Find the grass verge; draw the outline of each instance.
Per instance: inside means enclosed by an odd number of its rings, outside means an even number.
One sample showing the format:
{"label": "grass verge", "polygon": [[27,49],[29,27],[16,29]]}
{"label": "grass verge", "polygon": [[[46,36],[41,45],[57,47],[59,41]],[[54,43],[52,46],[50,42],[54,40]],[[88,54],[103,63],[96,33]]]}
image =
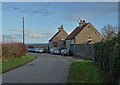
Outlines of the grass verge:
{"label": "grass verge", "polygon": [[68,79],[68,83],[105,83],[105,81],[102,75],[102,73],[100,69],[95,65],[93,61],[89,60],[82,60],[84,61],[76,62],[72,63],[69,74]]}
{"label": "grass verge", "polygon": [[30,54],[26,54],[25,56],[21,57],[17,57],[12,59],[7,62],[2,63],[2,73],[3,73],[7,72],[16,68],[24,65],[35,59],[34,55]]}

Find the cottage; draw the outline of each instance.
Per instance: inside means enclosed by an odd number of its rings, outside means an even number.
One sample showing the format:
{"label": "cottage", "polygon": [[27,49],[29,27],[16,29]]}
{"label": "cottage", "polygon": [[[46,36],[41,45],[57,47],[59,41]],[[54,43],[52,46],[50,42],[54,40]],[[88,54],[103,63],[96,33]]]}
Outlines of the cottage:
{"label": "cottage", "polygon": [[50,49],[54,47],[58,48],[59,49],[64,47],[64,42],[66,38],[68,35],[66,31],[64,30],[63,25],[58,28],[58,32],[49,40],[49,47]]}
{"label": "cottage", "polygon": [[99,42],[104,38],[102,36],[90,22],[88,23],[85,22],[85,20],[80,20],[79,26],[75,28],[75,30],[69,35],[68,36],[66,39],[66,47],[69,48],[70,46],[70,44],[93,44],[97,42]]}

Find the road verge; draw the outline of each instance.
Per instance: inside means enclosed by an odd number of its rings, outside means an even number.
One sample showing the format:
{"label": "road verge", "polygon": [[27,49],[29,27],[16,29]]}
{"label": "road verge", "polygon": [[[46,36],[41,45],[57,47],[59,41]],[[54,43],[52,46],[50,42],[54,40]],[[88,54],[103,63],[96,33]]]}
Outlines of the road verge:
{"label": "road verge", "polygon": [[8,61],[1,64],[2,66],[2,73],[4,73],[19,67],[24,65],[30,62],[35,59],[35,56],[32,54],[26,54],[25,56],[19,57],[14,58]]}
{"label": "road verge", "polygon": [[68,79],[68,83],[105,83],[104,78],[103,78],[101,70],[95,65],[93,61],[89,60],[80,60],[82,61],[73,62],[71,65],[69,74]]}

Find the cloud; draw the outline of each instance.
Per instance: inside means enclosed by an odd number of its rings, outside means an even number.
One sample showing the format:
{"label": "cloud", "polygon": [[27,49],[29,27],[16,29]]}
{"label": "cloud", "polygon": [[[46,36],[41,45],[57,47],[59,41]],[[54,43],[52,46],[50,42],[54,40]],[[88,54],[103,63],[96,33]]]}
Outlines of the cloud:
{"label": "cloud", "polygon": [[33,30],[28,30],[30,31],[26,31],[26,37],[29,38],[49,38],[53,33],[45,31],[44,33],[44,31],[40,31],[36,30],[37,31]]}
{"label": "cloud", "polygon": [[[52,30],[47,30],[49,31],[43,30],[35,30],[32,28],[31,30],[29,27],[30,30],[25,30],[25,37],[28,38],[48,38],[52,35],[54,34]],[[16,38],[22,38],[22,34],[23,30],[21,29],[22,30],[18,29],[7,29],[6,31],[8,32],[12,32],[8,35],[11,36],[16,36]],[[6,33],[6,35],[7,35],[7,34]],[[28,28],[27,28],[27,29],[28,29]]]}
{"label": "cloud", "polygon": [[26,37],[29,38],[42,38],[46,36],[41,33],[35,32],[30,32],[26,34]]}
{"label": "cloud", "polygon": [[95,15],[91,14],[86,13],[88,14],[80,13],[73,13],[75,14],[70,14],[66,16],[65,14],[64,17],[66,20],[67,20],[79,22],[80,19],[88,20],[88,21],[95,18]]}
{"label": "cloud", "polygon": [[48,16],[53,14],[55,13],[49,10],[43,9],[37,9],[35,10],[30,10],[29,12],[36,14],[41,14],[43,16]]}
{"label": "cloud", "polygon": [[[22,8],[26,11],[33,14],[37,14],[41,15],[46,16],[54,14],[54,12],[55,11],[51,10],[51,5],[53,4],[49,3],[44,3],[40,2],[36,3],[37,2],[31,3],[29,2],[28,4],[24,3],[20,3],[25,5],[23,6],[25,7],[20,7]],[[35,7],[30,7],[33,5]],[[28,5],[28,7],[25,6]]]}
{"label": "cloud", "polygon": [[13,32],[22,32],[22,29],[18,29],[20,28],[16,29],[10,28],[11,29],[6,29],[6,31]]}
{"label": "cloud", "polygon": [[111,2],[107,3],[98,3],[92,2],[94,3],[75,3],[71,4],[74,6],[69,9],[68,7],[68,10],[66,12],[67,15],[64,15],[63,13],[63,17],[68,20],[73,20],[71,21],[75,20],[73,21],[77,20],[76,21],[80,18],[80,19],[84,19],[91,20],[105,15],[106,16],[116,14],[118,13],[118,8],[117,3],[109,3]]}
{"label": "cloud", "polygon": [[[36,42],[34,43],[44,42],[48,41],[50,37],[54,35],[54,32],[50,30],[46,31],[32,30],[25,30],[25,42],[30,43],[34,42],[32,43]],[[17,31],[16,29],[15,31],[13,30],[11,31],[14,31],[8,34],[4,34],[4,41],[6,42],[10,42],[14,40],[17,42],[22,42],[23,36],[22,32],[19,30]],[[1,41],[3,39],[1,38],[0,38]]]}
{"label": "cloud", "polygon": [[80,2],[74,3],[76,2],[70,3],[66,2],[68,3],[61,2],[63,3],[54,3],[56,2],[48,3],[50,2],[44,3],[40,2],[36,3],[26,3],[22,2],[24,3],[19,3],[22,4],[22,7],[18,7],[20,8],[27,11],[28,12],[35,14],[39,14],[38,16],[40,15],[49,17],[48,16],[52,17],[51,16],[53,17],[55,16],[57,17],[61,17],[68,20],[78,20],[79,18],[83,18],[90,19],[95,17],[93,16],[100,16],[109,14],[114,13],[118,13],[117,1],[115,4],[115,2],[113,3],[108,2],[104,3],[106,2],[101,3],[95,2],[89,3],[91,2]]}

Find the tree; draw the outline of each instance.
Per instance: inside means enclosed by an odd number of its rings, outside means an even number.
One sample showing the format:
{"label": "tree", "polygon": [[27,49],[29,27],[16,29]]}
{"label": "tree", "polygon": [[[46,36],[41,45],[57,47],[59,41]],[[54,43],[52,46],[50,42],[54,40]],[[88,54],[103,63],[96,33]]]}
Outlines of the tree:
{"label": "tree", "polygon": [[115,36],[117,36],[118,32],[118,27],[117,26],[113,26],[108,24],[109,25],[105,25],[102,29],[102,33],[105,38],[106,39],[110,39],[114,37]]}

